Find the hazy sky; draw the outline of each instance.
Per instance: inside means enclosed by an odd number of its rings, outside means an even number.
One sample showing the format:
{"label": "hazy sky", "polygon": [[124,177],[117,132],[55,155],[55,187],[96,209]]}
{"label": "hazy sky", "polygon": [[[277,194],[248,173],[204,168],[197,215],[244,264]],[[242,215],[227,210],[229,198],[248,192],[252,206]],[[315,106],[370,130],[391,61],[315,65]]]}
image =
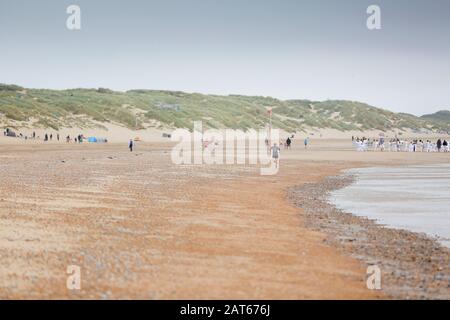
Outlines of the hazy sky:
{"label": "hazy sky", "polygon": [[[348,99],[361,101],[392,110],[420,114],[450,108],[450,0],[314,0],[308,1],[290,0],[81,0],[0,0],[0,82],[39,88],[105,87],[118,90],[139,88],[178,90],[203,93],[261,95],[284,99],[303,98],[316,100],[335,99]],[[66,7],[74,3],[81,7],[82,31],[71,31],[66,28]],[[366,8],[372,4],[380,5],[382,12],[382,30],[371,31],[366,28]]]}

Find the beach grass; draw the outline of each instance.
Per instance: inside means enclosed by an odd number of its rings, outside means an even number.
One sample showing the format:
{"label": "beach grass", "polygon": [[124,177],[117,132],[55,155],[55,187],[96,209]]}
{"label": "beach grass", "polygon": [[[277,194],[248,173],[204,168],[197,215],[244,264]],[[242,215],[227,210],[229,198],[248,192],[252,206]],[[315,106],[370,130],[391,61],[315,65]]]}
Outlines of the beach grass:
{"label": "beach grass", "polygon": [[192,121],[202,121],[205,128],[226,128],[246,130],[264,128],[268,121],[267,108],[273,108],[272,126],[290,132],[307,132],[310,128],[327,129],[335,129],[340,131],[391,130],[406,130],[448,132],[450,128],[450,123],[436,116],[418,117],[410,114],[396,113],[359,102],[343,100],[312,101],[308,100],[281,100],[268,97],[232,95],[225,96],[157,90],[132,90],[125,92],[113,91],[105,88],[91,89],[50,90],[46,89],[28,89],[13,85],[0,85],[0,114],[3,126],[18,127],[22,126],[58,129],[62,127],[95,127],[105,123],[114,123],[135,130],[153,127],[178,128],[192,128]]}

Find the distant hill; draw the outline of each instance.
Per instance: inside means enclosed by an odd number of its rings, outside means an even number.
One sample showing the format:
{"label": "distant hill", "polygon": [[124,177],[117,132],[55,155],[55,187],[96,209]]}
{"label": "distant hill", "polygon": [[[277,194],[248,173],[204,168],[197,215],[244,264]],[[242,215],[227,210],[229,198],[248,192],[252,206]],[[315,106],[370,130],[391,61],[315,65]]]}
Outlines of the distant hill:
{"label": "distant hill", "polygon": [[442,120],[442,115],[418,117],[413,115],[396,113],[354,101],[335,100],[323,101],[295,100],[280,100],[268,97],[231,95],[227,96],[211,95],[173,91],[147,90],[133,90],[125,92],[118,92],[103,88],[95,89],[77,89],[63,90],[29,89],[13,85],[0,85],[0,124],[4,126],[18,127],[22,126],[60,129],[64,127],[100,127],[104,124],[111,123],[134,129],[157,128],[192,128],[192,121],[202,120],[205,127],[214,128],[253,129],[262,128],[267,124],[267,108],[273,107],[273,126],[290,132],[329,128],[341,131],[360,130],[409,130],[450,131],[450,123]]}
{"label": "distant hill", "polygon": [[424,115],[421,118],[423,119],[432,120],[441,122],[450,123],[450,111],[446,110],[442,110],[437,112],[436,113]]}

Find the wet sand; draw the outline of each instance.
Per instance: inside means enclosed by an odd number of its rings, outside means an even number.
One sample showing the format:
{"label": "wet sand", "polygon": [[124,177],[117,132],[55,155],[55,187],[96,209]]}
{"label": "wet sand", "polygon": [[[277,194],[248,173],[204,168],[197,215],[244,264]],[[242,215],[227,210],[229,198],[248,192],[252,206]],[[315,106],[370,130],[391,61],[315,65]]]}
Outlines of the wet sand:
{"label": "wet sand", "polygon": [[[292,202],[303,209],[305,224],[310,229],[325,232],[328,236],[326,242],[359,260],[367,266],[376,266],[381,270],[382,287],[383,293],[388,297],[394,299],[450,299],[450,250],[435,239],[430,237],[423,233],[416,233],[401,229],[395,229],[381,224],[377,221],[359,215],[357,216],[341,210],[335,207],[329,197],[330,193],[353,183],[354,177],[349,175],[344,175],[333,177],[329,177],[317,183],[312,183],[290,188],[289,195]],[[314,197],[314,202],[309,201]]]}
{"label": "wet sand", "polygon": [[345,173],[355,177],[354,182],[346,187],[332,192],[330,200],[337,208],[355,215],[374,219],[380,224],[386,225],[392,228],[403,229],[418,233],[424,233],[429,237],[435,238],[438,242],[450,249],[450,164],[439,164],[438,165],[364,168],[352,169]]}
{"label": "wet sand", "polygon": [[[338,174],[343,169],[377,164],[428,163],[448,161],[448,155],[420,154],[356,153],[348,148],[349,142],[314,142],[308,152],[299,146],[282,154],[282,163],[280,173],[274,176],[260,176],[258,167],[244,166],[177,166],[170,162],[170,144],[139,144],[133,154],[128,151],[125,144],[93,145],[68,145],[64,144],[0,146],[0,258],[0,298],[101,299],[327,299],[374,299],[391,297],[383,291],[371,291],[366,288],[366,264],[327,241],[326,231],[305,226],[305,212],[288,200],[288,188],[308,183],[316,183]],[[67,265],[81,266],[81,290],[67,290]]]}

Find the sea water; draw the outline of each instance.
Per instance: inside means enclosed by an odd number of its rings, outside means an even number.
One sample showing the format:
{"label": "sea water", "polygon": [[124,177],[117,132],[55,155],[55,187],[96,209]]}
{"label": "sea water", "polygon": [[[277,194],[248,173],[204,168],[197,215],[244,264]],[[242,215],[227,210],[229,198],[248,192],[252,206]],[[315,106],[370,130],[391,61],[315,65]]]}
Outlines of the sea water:
{"label": "sea water", "polygon": [[423,233],[435,238],[445,246],[450,247],[450,164],[446,165],[409,166],[405,167],[384,167],[353,169],[347,171],[356,178],[353,184],[331,193],[330,200],[337,208],[355,215],[368,217],[375,220],[379,223],[394,228],[398,228]]}

